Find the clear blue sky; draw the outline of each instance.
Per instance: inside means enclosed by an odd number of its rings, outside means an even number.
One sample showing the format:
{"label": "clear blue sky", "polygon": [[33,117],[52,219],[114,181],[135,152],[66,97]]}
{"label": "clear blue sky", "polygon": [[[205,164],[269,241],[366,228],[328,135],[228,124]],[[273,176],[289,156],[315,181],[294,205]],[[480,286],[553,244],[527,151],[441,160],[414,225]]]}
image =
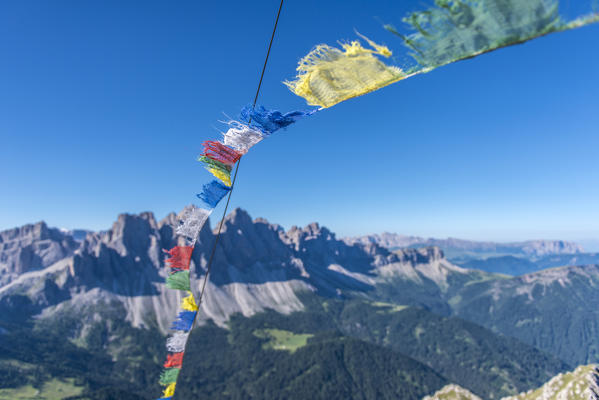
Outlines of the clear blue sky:
{"label": "clear blue sky", "polygon": [[[599,25],[550,36],[449,66],[341,104],[302,121],[253,148],[243,161],[231,204],[287,227],[317,221],[342,235],[387,231],[426,236],[500,240],[539,238],[599,238]],[[83,1],[7,0],[0,3],[0,165],[2,188],[0,199],[0,230],[44,219],[51,225],[72,228],[107,229],[120,212],[154,211],[159,218],[190,203],[210,176],[195,160],[203,140],[217,137],[223,112],[232,116],[253,99],[278,1]],[[303,100],[292,95],[280,81],[293,77],[297,61],[317,43],[355,38],[354,29],[399,51],[399,40],[381,28],[381,22],[398,23],[403,14],[423,2],[323,0],[288,1],[284,7],[259,102],[285,111],[306,106]]]}

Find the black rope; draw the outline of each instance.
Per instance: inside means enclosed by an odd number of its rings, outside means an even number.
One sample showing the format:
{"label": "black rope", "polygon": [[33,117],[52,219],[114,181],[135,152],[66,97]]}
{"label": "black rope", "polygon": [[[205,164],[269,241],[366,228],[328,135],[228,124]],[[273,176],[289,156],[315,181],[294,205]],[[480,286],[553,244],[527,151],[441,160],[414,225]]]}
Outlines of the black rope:
{"label": "black rope", "polygon": [[[199,298],[197,303],[198,309],[198,313],[196,314],[196,318],[200,311],[202,301],[211,269],[215,253],[221,233],[221,231],[228,208],[230,200],[237,176],[238,171],[241,158],[240,158],[236,166],[233,179],[232,181],[231,190],[229,191],[223,214],[221,218],[216,236],[207,265],[206,272]],[[261,73],[257,89],[253,103],[252,109],[254,110],[258,99],[261,87],[267,64],[272,46],[284,0],[281,0],[268,48],[267,52]],[[248,122],[251,122],[251,115]]]}
{"label": "black rope", "polygon": [[[267,52],[261,73],[258,86],[255,97],[253,103],[253,108],[255,108],[261,87],[266,68],[270,53],[275,34],[283,4],[283,0],[281,0],[279,8],[277,14],[272,34],[270,40]],[[250,119],[251,122],[251,116]]]}

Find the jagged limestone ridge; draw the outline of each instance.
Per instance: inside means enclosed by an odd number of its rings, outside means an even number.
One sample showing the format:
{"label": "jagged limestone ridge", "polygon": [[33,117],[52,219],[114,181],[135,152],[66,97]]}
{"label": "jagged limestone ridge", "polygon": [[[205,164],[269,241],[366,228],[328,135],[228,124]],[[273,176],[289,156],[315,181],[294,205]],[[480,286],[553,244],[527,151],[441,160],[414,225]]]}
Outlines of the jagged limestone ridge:
{"label": "jagged limestone ridge", "polygon": [[431,396],[427,396],[422,400],[481,400],[481,398],[475,395],[469,391],[455,384],[450,384],[445,386],[441,389]]}
{"label": "jagged limestone ridge", "polygon": [[544,385],[536,390],[505,398],[501,400],[599,400],[599,365],[587,365],[585,366],[579,366],[575,371],[557,375]]}
{"label": "jagged limestone ridge", "polygon": [[[571,372],[559,374],[538,389],[519,394],[515,396],[505,397],[500,400],[599,400],[599,365],[592,365],[580,366],[575,370]],[[445,386],[434,394],[423,398],[423,400],[481,400],[481,398],[475,395],[466,389],[454,384],[450,384]]]}

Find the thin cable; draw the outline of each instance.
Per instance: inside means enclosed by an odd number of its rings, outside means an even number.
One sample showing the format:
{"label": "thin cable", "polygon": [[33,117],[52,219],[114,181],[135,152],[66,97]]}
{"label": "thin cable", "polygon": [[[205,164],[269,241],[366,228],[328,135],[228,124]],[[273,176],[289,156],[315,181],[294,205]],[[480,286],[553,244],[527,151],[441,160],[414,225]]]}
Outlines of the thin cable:
{"label": "thin cable", "polygon": [[[228,195],[224,211],[219,224],[218,230],[207,265],[206,272],[197,304],[198,309],[192,322],[190,332],[193,327],[201,310],[201,306],[212,265],[216,249],[221,233],[222,228],[237,176],[241,159],[240,158],[237,163],[235,170],[234,175]],[[252,108],[255,109],[256,104],[260,91],[267,64],[278,23],[284,0],[281,0],[267,52],[261,73],[258,86]],[[251,122],[251,115],[248,122]],[[183,358],[181,362],[183,364]]]}
{"label": "thin cable", "polygon": [[[272,34],[270,40],[265,60],[261,73],[258,86],[255,97],[253,103],[253,108],[255,108],[261,87],[266,68],[270,53],[275,34],[283,4],[283,0],[281,0],[274,26]],[[251,116],[250,119],[251,122]]]}
{"label": "thin cable", "polygon": [[[215,253],[220,237],[222,228],[236,180],[241,158],[240,158],[236,166],[231,186],[231,190],[229,191],[223,214],[220,221],[217,233],[206,268],[206,272],[202,287],[198,301],[198,313],[196,314],[196,318],[200,311],[201,306],[206,287]],[[262,83],[272,46],[284,0],[281,0],[274,26],[271,36],[267,52],[260,77],[252,108],[255,109],[256,104],[258,99]],[[248,122],[251,122],[251,115]]]}
{"label": "thin cable", "polygon": [[216,249],[220,237],[222,226],[224,221],[231,197],[231,193],[233,189],[237,175],[241,158],[240,158],[237,163],[235,170],[231,188],[231,190],[228,195],[224,211],[219,224],[218,232],[216,236],[214,244],[212,248],[208,263],[207,264],[207,269],[198,301],[198,312],[194,318],[194,323],[199,313],[202,302],[203,297],[208,279]]}

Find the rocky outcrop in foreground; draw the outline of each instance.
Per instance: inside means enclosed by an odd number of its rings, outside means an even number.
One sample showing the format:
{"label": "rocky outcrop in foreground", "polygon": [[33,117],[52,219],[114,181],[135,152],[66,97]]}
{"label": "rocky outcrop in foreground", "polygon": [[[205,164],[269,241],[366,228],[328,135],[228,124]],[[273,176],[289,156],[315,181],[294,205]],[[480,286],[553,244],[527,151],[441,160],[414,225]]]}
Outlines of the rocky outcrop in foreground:
{"label": "rocky outcrop in foreground", "polygon": [[[599,400],[599,367],[596,365],[581,366],[571,372],[559,374],[538,389],[519,394],[515,396],[505,397],[500,400]],[[425,397],[423,400],[482,400],[467,390],[455,384],[451,384],[444,387],[433,395]]]}
{"label": "rocky outcrop in foreground", "polygon": [[449,384],[444,387],[433,395],[427,396],[422,400],[481,400],[481,398],[475,395],[466,389],[454,384]]}
{"label": "rocky outcrop in foreground", "polygon": [[581,366],[571,372],[560,374],[555,377],[538,389],[517,395],[518,396],[507,397],[501,400],[599,400],[599,367],[596,365]]}

